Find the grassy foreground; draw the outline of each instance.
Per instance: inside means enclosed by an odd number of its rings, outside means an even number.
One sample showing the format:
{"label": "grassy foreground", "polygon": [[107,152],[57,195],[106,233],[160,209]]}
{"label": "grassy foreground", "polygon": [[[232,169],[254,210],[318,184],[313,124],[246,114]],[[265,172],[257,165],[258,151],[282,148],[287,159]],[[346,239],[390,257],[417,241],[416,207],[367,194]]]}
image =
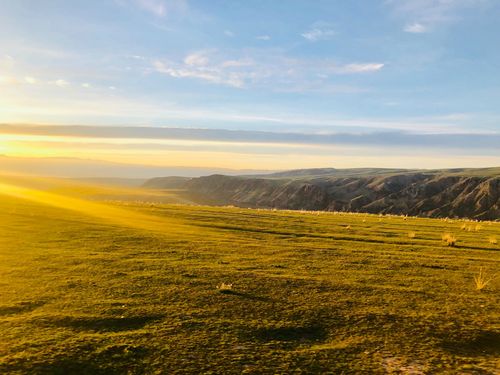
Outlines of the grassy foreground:
{"label": "grassy foreground", "polygon": [[[88,201],[89,189],[41,184],[18,188],[22,181],[12,181],[0,187],[0,373],[71,374],[151,374],[327,373],[498,374],[500,366],[500,273],[479,292],[473,279],[481,270],[488,281],[500,268],[500,224],[351,214],[287,212],[165,204]],[[442,239],[445,233],[457,239],[452,248]],[[217,289],[222,283],[233,284],[229,290]]]}

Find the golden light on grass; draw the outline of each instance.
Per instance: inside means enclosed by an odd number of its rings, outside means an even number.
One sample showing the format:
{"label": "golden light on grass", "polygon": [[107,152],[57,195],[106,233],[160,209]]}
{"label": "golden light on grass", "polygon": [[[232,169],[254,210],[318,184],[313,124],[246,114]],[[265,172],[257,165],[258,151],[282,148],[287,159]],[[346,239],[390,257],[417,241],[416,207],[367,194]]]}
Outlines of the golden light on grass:
{"label": "golden light on grass", "polygon": [[496,245],[498,242],[496,237],[494,236],[490,236],[488,240],[489,242],[489,244]]}
{"label": "golden light on grass", "polygon": [[170,228],[177,226],[186,227],[181,223],[176,221],[171,218],[168,219],[152,215],[147,215],[133,210],[102,203],[95,202],[74,197],[28,187],[0,182],[0,194],[58,208],[77,212],[88,216],[97,218],[112,224],[115,224],[126,227],[164,233],[166,227]]}
{"label": "golden light on grass", "polygon": [[408,231],[408,238],[412,239],[416,237],[416,233],[414,231],[410,231],[409,233]]}

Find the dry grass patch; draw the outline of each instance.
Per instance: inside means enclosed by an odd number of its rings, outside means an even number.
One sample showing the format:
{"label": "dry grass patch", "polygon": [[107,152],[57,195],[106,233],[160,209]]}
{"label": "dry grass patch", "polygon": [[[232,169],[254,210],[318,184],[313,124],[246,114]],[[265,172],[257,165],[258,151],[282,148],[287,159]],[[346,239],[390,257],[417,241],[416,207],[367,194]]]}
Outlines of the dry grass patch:
{"label": "dry grass patch", "polygon": [[489,283],[495,279],[496,275],[497,274],[494,274],[490,276],[488,276],[482,267],[481,267],[477,275],[474,276],[474,281],[476,289],[476,290],[480,291],[484,289]]}
{"label": "dry grass patch", "polygon": [[456,246],[457,240],[457,238],[452,234],[448,233],[444,233],[442,236],[442,240],[446,243],[447,246],[452,247]]}
{"label": "dry grass patch", "polygon": [[226,293],[233,290],[233,284],[227,283],[222,282],[221,284],[216,287],[217,290],[222,293]]}

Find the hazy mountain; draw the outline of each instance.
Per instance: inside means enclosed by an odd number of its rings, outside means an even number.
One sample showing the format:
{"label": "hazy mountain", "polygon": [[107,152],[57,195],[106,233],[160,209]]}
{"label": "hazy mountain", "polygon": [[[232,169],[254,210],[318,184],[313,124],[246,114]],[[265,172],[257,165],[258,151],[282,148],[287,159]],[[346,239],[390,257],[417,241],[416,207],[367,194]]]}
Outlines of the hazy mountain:
{"label": "hazy mountain", "polygon": [[220,168],[167,167],[135,164],[118,163],[96,160],[88,160],[76,158],[40,158],[18,157],[11,157],[0,155],[0,174],[22,174],[51,177],[97,179],[126,179],[130,178],[137,179],[147,179],[161,175],[173,175],[195,177],[217,173],[221,173],[229,175],[250,174],[261,173],[266,172],[261,170],[236,170]]}

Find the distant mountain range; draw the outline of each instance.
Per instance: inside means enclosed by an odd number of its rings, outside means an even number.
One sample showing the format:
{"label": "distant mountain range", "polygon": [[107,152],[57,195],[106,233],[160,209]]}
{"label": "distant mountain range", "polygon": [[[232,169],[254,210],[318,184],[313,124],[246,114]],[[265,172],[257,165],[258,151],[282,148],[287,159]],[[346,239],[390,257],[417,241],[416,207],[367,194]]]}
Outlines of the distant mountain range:
{"label": "distant mountain range", "polygon": [[150,179],[142,186],[159,189],[180,189],[189,199],[203,204],[232,205],[243,207],[363,212],[372,213],[401,214],[430,217],[456,217],[493,220],[500,220],[500,167],[496,168],[431,170],[379,169],[306,169],[262,175],[238,176],[214,175],[196,178],[168,177]]}
{"label": "distant mountain range", "polygon": [[[224,168],[182,167],[156,166],[139,164],[119,163],[106,161],[75,158],[51,157],[16,157],[0,155],[0,174],[19,174],[49,177],[72,178],[88,180],[97,179],[104,181],[113,182],[113,179],[122,179],[133,180],[146,179],[161,175],[177,175],[190,177],[194,177],[217,173],[222,173],[228,175],[263,173],[267,172],[262,170],[236,170]],[[136,181],[128,181],[134,185]]]}

